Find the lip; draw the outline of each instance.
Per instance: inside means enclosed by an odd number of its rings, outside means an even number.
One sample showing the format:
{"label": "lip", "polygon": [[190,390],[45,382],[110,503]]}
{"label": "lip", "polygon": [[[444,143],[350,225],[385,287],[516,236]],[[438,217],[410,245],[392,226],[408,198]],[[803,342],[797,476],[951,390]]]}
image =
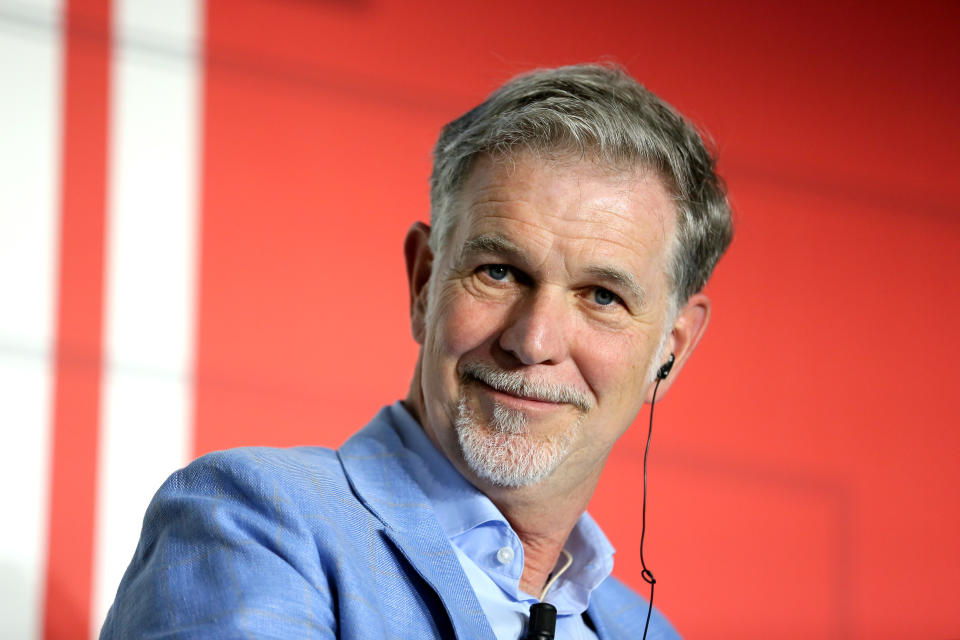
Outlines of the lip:
{"label": "lip", "polygon": [[479,380],[473,380],[483,391],[491,396],[500,404],[515,409],[530,412],[549,412],[564,408],[566,405],[562,403],[540,400],[528,397],[515,395],[498,390]]}

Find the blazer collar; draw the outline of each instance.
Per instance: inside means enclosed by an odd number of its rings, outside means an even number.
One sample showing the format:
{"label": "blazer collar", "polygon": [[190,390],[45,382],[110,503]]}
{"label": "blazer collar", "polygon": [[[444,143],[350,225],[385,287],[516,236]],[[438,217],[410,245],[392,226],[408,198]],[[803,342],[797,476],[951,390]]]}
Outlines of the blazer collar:
{"label": "blazer collar", "polygon": [[349,482],[359,499],[384,525],[384,532],[404,557],[436,593],[445,607],[458,637],[473,640],[495,640],[489,624],[449,541],[442,530],[427,499],[406,469],[406,457],[411,454],[406,450],[395,429],[391,412],[405,410],[398,404],[383,408],[369,424],[345,442],[337,453]]}

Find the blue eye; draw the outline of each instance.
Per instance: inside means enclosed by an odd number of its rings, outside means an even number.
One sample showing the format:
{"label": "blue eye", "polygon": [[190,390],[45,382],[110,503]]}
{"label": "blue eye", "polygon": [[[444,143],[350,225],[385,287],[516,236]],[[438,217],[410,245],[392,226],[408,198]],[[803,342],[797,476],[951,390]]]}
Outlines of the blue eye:
{"label": "blue eye", "polygon": [[503,280],[509,275],[509,268],[504,265],[487,265],[485,268],[490,277],[495,280]]}
{"label": "blue eye", "polygon": [[597,288],[594,293],[594,299],[596,303],[604,306],[609,305],[616,301],[618,299],[616,295],[607,289],[601,288]]}

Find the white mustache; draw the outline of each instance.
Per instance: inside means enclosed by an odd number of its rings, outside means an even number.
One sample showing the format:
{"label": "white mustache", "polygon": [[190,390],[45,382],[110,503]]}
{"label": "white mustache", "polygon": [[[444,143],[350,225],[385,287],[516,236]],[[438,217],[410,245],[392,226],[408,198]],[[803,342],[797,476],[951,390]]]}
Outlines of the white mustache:
{"label": "white mustache", "polygon": [[480,381],[496,390],[518,396],[549,402],[570,404],[585,412],[592,408],[592,404],[588,396],[580,390],[566,386],[533,382],[527,379],[522,373],[503,370],[489,365],[474,362],[464,364],[461,369],[461,377],[466,381],[472,378]]}

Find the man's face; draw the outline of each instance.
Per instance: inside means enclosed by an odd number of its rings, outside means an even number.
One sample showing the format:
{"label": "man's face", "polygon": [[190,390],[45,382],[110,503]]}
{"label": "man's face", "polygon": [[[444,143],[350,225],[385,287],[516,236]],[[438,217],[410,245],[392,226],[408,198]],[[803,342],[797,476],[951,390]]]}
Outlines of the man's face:
{"label": "man's face", "polygon": [[637,416],[669,332],[667,269],[668,248],[675,229],[674,207],[659,178],[651,171],[614,172],[591,161],[567,156],[546,159],[524,151],[504,160],[478,159],[459,195],[456,225],[435,261],[427,287],[422,336],[421,387],[425,428],[430,438],[474,483],[507,487],[531,485],[546,480],[572,486],[598,475],[613,444]]}

